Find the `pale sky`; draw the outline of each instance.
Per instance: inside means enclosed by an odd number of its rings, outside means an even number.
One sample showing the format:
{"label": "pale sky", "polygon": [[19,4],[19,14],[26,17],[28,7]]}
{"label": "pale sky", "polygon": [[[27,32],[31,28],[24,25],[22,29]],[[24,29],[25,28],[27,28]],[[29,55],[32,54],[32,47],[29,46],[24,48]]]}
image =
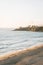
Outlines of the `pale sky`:
{"label": "pale sky", "polygon": [[22,26],[35,25],[43,25],[43,0],[0,0],[0,29],[1,27],[4,28],[17,27]]}

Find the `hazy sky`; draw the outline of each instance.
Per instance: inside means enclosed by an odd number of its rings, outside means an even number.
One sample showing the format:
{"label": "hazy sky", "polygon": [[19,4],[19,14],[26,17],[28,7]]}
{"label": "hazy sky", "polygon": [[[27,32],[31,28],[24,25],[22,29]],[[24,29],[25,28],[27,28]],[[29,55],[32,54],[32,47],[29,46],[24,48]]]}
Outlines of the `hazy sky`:
{"label": "hazy sky", "polygon": [[33,25],[35,24],[36,25],[43,25],[43,0],[0,0],[0,27],[9,27],[7,28],[12,27],[26,26],[31,25],[29,24]]}

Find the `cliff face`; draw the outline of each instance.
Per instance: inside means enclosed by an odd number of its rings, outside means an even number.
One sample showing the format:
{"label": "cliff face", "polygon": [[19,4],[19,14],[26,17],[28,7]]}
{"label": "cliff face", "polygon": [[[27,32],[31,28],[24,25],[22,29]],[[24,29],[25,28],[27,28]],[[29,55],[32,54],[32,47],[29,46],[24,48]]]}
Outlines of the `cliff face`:
{"label": "cliff face", "polygon": [[36,31],[43,32],[43,26],[38,27],[40,26],[29,26],[27,27],[21,27],[17,29],[14,30],[17,31]]}

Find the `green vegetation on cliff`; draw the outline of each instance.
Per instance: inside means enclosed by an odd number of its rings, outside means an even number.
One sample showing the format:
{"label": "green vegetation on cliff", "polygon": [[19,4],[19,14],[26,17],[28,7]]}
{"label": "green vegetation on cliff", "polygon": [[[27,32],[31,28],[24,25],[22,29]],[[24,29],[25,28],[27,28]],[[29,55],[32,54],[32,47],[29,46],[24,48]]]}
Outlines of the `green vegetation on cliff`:
{"label": "green vegetation on cliff", "polygon": [[30,26],[26,27],[20,27],[14,30],[17,31],[36,31],[43,32],[43,26]]}

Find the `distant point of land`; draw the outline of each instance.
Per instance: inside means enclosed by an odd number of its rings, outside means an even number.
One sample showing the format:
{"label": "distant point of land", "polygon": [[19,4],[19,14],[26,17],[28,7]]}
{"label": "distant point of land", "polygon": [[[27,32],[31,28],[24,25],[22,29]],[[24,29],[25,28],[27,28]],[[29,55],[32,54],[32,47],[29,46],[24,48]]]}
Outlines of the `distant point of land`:
{"label": "distant point of land", "polygon": [[33,32],[37,31],[36,32],[40,31],[38,32],[43,32],[43,26],[32,26],[30,25],[26,27],[20,27],[13,30],[14,31],[35,31]]}

